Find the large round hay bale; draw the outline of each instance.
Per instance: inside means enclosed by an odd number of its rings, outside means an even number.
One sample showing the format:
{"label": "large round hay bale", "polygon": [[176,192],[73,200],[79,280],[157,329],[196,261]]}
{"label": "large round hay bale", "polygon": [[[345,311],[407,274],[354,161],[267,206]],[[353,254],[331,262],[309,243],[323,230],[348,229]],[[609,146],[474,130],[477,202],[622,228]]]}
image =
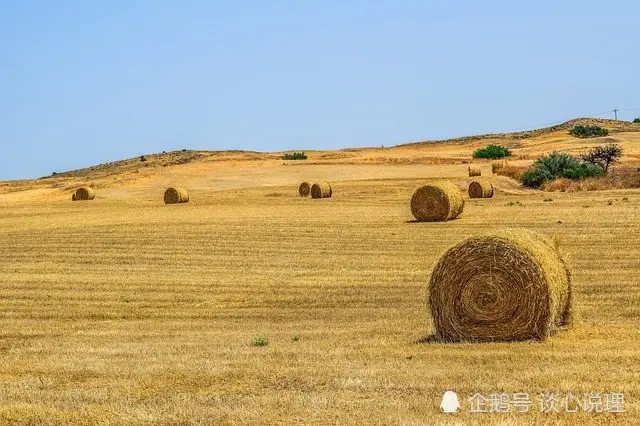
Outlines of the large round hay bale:
{"label": "large round hay bale", "polygon": [[433,269],[429,285],[429,303],[435,329],[436,338],[446,341],[476,341],[544,339],[570,321],[571,293],[570,272],[559,252],[547,238],[531,231],[519,229],[507,229],[502,231],[471,237],[450,248],[441,258]]}
{"label": "large round hay bale", "polygon": [[469,165],[468,168],[468,174],[470,177],[481,176],[481,170],[479,166],[475,165]]}
{"label": "large round hay bale", "polygon": [[164,194],[164,200],[165,204],[170,204],[187,203],[189,200],[189,195],[187,190],[183,188],[177,187],[169,187]]}
{"label": "large round hay bale", "polygon": [[302,182],[299,187],[299,195],[302,197],[307,197],[310,195],[311,189],[311,185],[310,183],[305,181],[306,182]]}
{"label": "large round hay bale", "polygon": [[414,193],[411,200],[411,210],[414,217],[420,221],[444,221],[454,219],[463,211],[464,205],[464,200],[460,191],[457,186],[447,181],[445,181],[419,187]]}
{"label": "large round hay bale", "polygon": [[327,198],[332,196],[332,189],[328,182],[319,182],[315,183],[311,186],[311,195],[313,199],[320,198]]}
{"label": "large round hay bale", "polygon": [[470,198],[492,198],[494,194],[494,188],[491,182],[487,180],[483,179],[480,179],[471,181],[468,188],[468,193]]}
{"label": "large round hay bale", "polygon": [[498,160],[500,161],[496,161],[492,162],[492,172],[493,174],[497,174],[497,171],[507,166],[507,161],[503,160]]}
{"label": "large round hay bale", "polygon": [[89,200],[93,200],[95,197],[95,191],[93,188],[89,187],[82,187],[77,189],[75,194],[76,196],[76,200],[80,200],[84,201]]}

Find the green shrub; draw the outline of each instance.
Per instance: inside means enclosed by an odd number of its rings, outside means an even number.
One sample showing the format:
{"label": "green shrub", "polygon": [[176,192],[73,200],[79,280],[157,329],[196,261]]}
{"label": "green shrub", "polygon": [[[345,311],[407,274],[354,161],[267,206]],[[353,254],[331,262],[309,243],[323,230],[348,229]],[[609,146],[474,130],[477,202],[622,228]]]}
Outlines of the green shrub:
{"label": "green shrub", "polygon": [[473,153],[473,158],[477,158],[498,159],[507,157],[511,156],[511,151],[507,148],[501,145],[497,144],[491,144],[485,147],[477,149]]}
{"label": "green shrub", "polygon": [[589,177],[597,177],[605,174],[604,170],[599,166],[584,162],[566,153],[554,151],[547,156],[543,156],[537,159],[533,164],[522,176],[522,181],[525,186],[535,188],[540,188],[546,181],[550,181],[558,178],[581,179]]}
{"label": "green shrub", "polygon": [[295,152],[291,154],[284,154],[281,159],[288,160],[306,160],[307,158],[306,154],[303,152]]}
{"label": "green shrub", "polygon": [[633,120],[633,124],[634,123],[640,124],[640,117],[636,118]]}
{"label": "green shrub", "polygon": [[253,346],[261,347],[268,346],[268,339],[263,337],[258,337],[253,340],[252,345]]}
{"label": "green shrub", "polygon": [[580,138],[584,138],[599,137],[608,135],[608,130],[599,126],[595,125],[577,125],[568,132],[573,136]]}

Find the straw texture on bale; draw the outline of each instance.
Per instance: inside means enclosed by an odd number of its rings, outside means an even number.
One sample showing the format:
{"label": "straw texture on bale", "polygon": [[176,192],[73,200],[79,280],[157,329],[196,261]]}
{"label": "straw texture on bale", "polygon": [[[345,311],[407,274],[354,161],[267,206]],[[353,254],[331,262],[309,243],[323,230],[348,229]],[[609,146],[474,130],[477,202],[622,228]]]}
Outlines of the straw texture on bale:
{"label": "straw texture on bale", "polygon": [[477,179],[479,180],[474,180],[469,184],[468,193],[470,198],[492,198],[494,194],[494,188],[492,183],[487,180],[483,179]]}
{"label": "straw texture on bale", "polygon": [[468,165],[468,175],[471,177],[477,176],[481,176],[481,170],[479,166],[474,165],[470,165],[469,167]]}
{"label": "straw texture on bale", "polygon": [[562,256],[552,242],[542,235],[524,229],[507,229],[468,238],[448,250],[434,267],[429,284],[429,303],[435,329],[435,338],[445,341],[505,341],[535,339],[542,340],[570,322],[571,304],[571,283],[570,272]]}
{"label": "straw texture on bale", "polygon": [[93,188],[87,187],[80,187],[82,188],[78,188],[75,194],[76,196],[76,200],[83,200],[81,201],[89,200],[93,200],[95,197],[95,191]]}
{"label": "straw texture on bale", "polygon": [[411,200],[411,210],[414,217],[420,221],[444,221],[454,219],[463,211],[464,205],[464,201],[461,191],[453,184],[447,181],[445,181],[419,187],[414,193]]}
{"label": "straw texture on bale", "polygon": [[327,198],[332,196],[332,189],[328,182],[319,182],[315,183],[311,186],[311,195],[313,199],[320,198]]}
{"label": "straw texture on bale", "polygon": [[504,160],[499,160],[501,161],[496,161],[492,162],[492,173],[496,175],[497,171],[507,166],[508,165],[506,161]]}
{"label": "straw texture on bale", "polygon": [[302,197],[307,197],[310,195],[311,189],[311,185],[310,183],[305,181],[306,182],[302,182],[299,187],[299,195]]}
{"label": "straw texture on bale", "polygon": [[165,204],[170,204],[187,203],[189,200],[189,195],[186,189],[177,187],[169,187],[164,194],[164,200]]}

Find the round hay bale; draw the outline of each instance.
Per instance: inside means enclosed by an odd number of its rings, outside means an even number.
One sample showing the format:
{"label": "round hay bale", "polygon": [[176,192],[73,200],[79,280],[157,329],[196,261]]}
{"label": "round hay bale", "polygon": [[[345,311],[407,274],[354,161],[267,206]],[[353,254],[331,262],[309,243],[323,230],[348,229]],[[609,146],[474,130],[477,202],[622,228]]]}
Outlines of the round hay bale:
{"label": "round hay bale", "polygon": [[487,180],[483,179],[475,180],[469,183],[468,193],[470,198],[492,198],[494,194],[494,188],[491,182]]}
{"label": "round hay bale", "polygon": [[328,182],[319,182],[315,183],[311,186],[311,195],[313,199],[320,198],[328,198],[332,196],[332,189]]}
{"label": "round hay bale", "polygon": [[164,200],[165,204],[170,204],[187,203],[189,200],[189,195],[186,189],[178,187],[169,187],[164,194]]}
{"label": "round hay bale", "polygon": [[468,168],[468,173],[469,177],[481,176],[481,170],[479,166],[475,165],[469,165]]}
{"label": "round hay bale", "polygon": [[299,187],[299,195],[302,197],[307,197],[310,195],[311,189],[311,185],[310,183],[305,181],[306,182],[302,182]]}
{"label": "round hay bale", "polygon": [[493,174],[497,174],[497,171],[507,166],[507,161],[503,160],[499,160],[501,161],[496,161],[492,162],[492,172]]}
{"label": "round hay bale", "polygon": [[543,339],[570,322],[571,294],[570,272],[563,258],[550,240],[539,234],[524,229],[506,229],[469,238],[449,249],[441,258],[433,269],[429,285],[429,304],[437,339],[447,341],[479,341]]}
{"label": "round hay bale", "polygon": [[95,197],[95,191],[93,188],[89,187],[80,187],[82,188],[78,188],[75,194],[76,196],[76,200],[80,200],[84,201],[89,200],[93,200]]}
{"label": "round hay bale", "polygon": [[460,191],[456,185],[446,181],[445,181],[419,187],[414,193],[411,200],[411,210],[414,217],[420,221],[444,221],[454,219],[463,211],[464,205],[464,200]]}
{"label": "round hay bale", "polygon": [[77,197],[75,192],[73,193],[72,194],[72,201],[77,201]]}

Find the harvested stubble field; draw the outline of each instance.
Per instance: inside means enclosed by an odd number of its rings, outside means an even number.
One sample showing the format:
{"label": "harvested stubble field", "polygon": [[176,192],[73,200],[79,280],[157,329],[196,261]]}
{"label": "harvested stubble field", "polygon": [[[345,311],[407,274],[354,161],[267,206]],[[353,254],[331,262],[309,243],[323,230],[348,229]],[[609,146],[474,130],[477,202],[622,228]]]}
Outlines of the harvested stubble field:
{"label": "harvested stubble field", "polygon": [[[316,201],[296,197],[296,186],[195,194],[190,206],[165,206],[158,202],[99,201],[90,203],[24,203],[0,207],[2,246],[0,309],[3,327],[0,333],[0,420],[8,421],[165,424],[180,422],[422,423],[439,418],[439,397],[450,388],[467,397],[475,392],[624,392],[627,400],[625,415],[493,415],[492,420],[561,420],[628,423],[638,417],[640,342],[639,234],[640,206],[637,195],[628,191],[555,195],[553,202],[543,202],[543,195],[500,196],[490,200],[469,201],[460,219],[446,223],[412,223],[407,201],[420,180],[334,183],[334,198]],[[443,250],[479,229],[496,229],[506,226],[523,226],[560,237],[574,265],[576,327],[543,343],[454,344],[414,343],[431,332],[425,297],[429,271]],[[251,346],[255,337],[268,338],[268,347]],[[505,205],[517,199],[523,206]]]}
{"label": "harvested stubble field", "polygon": [[[90,202],[9,197],[0,207],[0,424],[279,424],[433,424],[446,422],[616,424],[640,423],[640,231],[640,192],[636,190],[554,193],[513,189],[506,177],[491,177],[497,191],[493,199],[468,200],[460,218],[446,223],[415,223],[408,204],[415,189],[441,175],[465,188],[467,165],[427,166],[426,178],[417,179],[415,166],[380,166],[380,175],[393,177],[366,181],[358,166],[341,166],[353,179],[331,180],[333,197],[315,201],[296,194],[303,175],[315,180],[334,166],[273,167],[270,185],[249,187],[246,175],[236,189],[207,188],[206,181],[191,189],[188,205],[163,205],[162,195],[169,179],[145,180],[137,190],[104,189]],[[575,326],[543,342],[442,344],[421,342],[433,331],[425,297],[432,267],[445,249],[476,232],[520,226],[559,238],[573,268]],[[542,414],[535,397],[540,393],[624,392],[626,414]],[[535,402],[528,414],[468,414],[467,399],[475,394],[527,392]],[[463,412],[453,415],[440,413],[440,398],[449,389],[460,395]],[[255,338],[267,338],[268,346],[252,346]]]}

